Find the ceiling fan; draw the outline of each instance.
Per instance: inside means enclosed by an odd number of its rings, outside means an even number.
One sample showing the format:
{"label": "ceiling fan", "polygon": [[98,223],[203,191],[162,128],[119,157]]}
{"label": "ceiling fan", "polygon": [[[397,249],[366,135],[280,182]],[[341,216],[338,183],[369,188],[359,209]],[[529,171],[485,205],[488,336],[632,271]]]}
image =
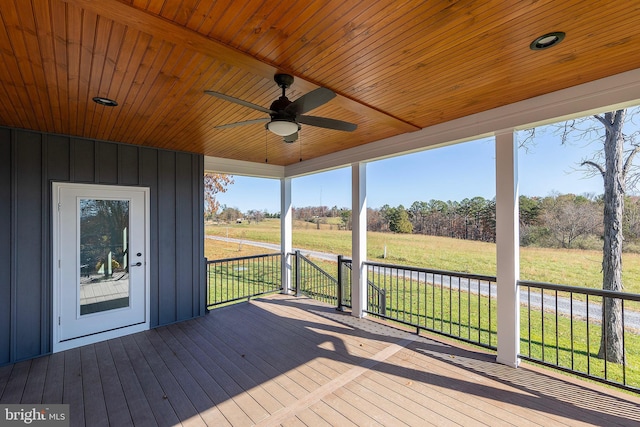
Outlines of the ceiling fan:
{"label": "ceiling fan", "polygon": [[292,102],[286,96],[286,89],[290,87],[294,80],[293,76],[286,74],[276,74],[273,79],[282,90],[282,96],[276,100],[267,108],[233,97],[215,91],[205,90],[206,94],[269,114],[269,118],[249,120],[216,126],[217,129],[222,129],[251,124],[266,123],[265,128],[275,134],[283,137],[284,142],[292,143],[298,139],[298,132],[301,128],[301,124],[342,131],[353,131],[357,128],[356,124],[334,119],[305,115],[308,112],[328,102],[336,96],[335,92],[323,87],[316,89],[304,95]]}

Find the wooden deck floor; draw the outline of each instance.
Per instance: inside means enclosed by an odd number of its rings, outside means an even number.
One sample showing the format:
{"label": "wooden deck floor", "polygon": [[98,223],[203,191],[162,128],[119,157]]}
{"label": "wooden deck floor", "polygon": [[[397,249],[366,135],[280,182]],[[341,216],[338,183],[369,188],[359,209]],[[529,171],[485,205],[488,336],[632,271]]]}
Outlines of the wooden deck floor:
{"label": "wooden deck floor", "polygon": [[72,425],[100,426],[153,425],[265,426],[434,425],[554,425],[640,425],[640,398],[534,368],[514,369],[494,363],[494,356],[453,346],[398,330],[373,321],[358,319],[308,299],[278,295],[211,311],[205,317],[0,368],[0,403],[70,403]]}

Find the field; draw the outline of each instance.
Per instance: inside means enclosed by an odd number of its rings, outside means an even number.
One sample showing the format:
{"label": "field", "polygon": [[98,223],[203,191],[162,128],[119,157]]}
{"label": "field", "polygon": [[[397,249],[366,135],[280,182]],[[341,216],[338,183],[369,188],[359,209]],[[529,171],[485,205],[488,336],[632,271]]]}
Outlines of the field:
{"label": "field", "polygon": [[[496,275],[496,248],[494,243],[476,242],[440,237],[369,232],[367,236],[368,243],[367,252],[369,260],[403,265],[487,275]],[[593,288],[602,288],[601,252],[575,249],[567,250],[543,248],[520,248],[520,279]],[[351,256],[351,232],[339,230],[337,224],[320,224],[320,230],[316,224],[294,220],[293,231],[293,246],[297,248],[322,251]],[[269,219],[256,224],[206,225],[206,234],[273,243],[278,243],[280,239],[279,219]],[[210,259],[225,258],[267,253],[265,249],[244,244],[215,242],[207,239],[204,255]],[[640,254],[630,253],[623,256],[623,281],[626,292],[640,293]]]}

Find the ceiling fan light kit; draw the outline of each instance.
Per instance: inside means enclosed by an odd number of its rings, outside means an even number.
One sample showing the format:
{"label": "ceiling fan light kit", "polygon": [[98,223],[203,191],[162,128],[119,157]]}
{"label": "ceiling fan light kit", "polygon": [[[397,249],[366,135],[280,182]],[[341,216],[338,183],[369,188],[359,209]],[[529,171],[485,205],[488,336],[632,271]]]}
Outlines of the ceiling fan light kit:
{"label": "ceiling fan light kit", "polygon": [[297,132],[300,128],[298,124],[294,122],[285,120],[279,120],[275,119],[275,120],[270,121],[267,125],[268,130],[275,134],[279,136],[288,136],[293,134]]}
{"label": "ceiling fan light kit", "polygon": [[304,95],[292,102],[286,96],[286,89],[290,87],[294,80],[293,76],[286,74],[276,74],[273,79],[282,90],[282,95],[267,108],[221,93],[207,90],[206,94],[268,114],[270,118],[250,120],[216,126],[216,128],[222,129],[251,124],[266,122],[266,129],[279,136],[283,137],[284,142],[290,143],[298,140],[298,132],[301,128],[300,123],[312,126],[341,131],[353,131],[357,128],[356,124],[328,118],[304,115],[308,112],[328,102],[336,96],[334,92],[326,88],[321,87]]}

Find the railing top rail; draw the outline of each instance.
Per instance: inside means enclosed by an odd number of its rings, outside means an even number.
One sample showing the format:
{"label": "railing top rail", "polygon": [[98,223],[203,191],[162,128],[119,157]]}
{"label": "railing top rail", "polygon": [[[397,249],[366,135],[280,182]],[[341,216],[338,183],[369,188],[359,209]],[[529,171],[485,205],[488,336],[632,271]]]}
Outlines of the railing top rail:
{"label": "railing top rail", "polygon": [[544,289],[551,290],[555,290],[567,292],[584,294],[603,297],[611,297],[634,301],[640,301],[640,294],[634,294],[630,293],[607,290],[573,286],[569,285],[564,285],[524,280],[518,280],[518,286],[523,286]]}
{"label": "railing top rail", "polygon": [[[319,266],[311,260],[300,253],[300,258],[304,259],[307,263],[314,267],[318,272],[326,278],[332,281],[337,283],[337,279],[335,278],[330,274],[326,272],[323,268]],[[295,256],[295,253],[290,254],[294,256]]]}
{"label": "railing top rail", "polygon": [[421,273],[434,274],[439,275],[452,276],[474,280],[497,282],[495,276],[481,275],[476,274],[442,270],[430,269],[411,266],[400,265],[381,263],[377,262],[365,261],[364,264],[370,266],[394,269],[408,270]]}
{"label": "railing top rail", "polygon": [[244,260],[254,259],[261,258],[276,256],[281,256],[282,254],[283,253],[276,252],[274,253],[270,253],[264,254],[254,255],[239,257],[228,258],[212,260],[207,260],[207,264],[211,264],[216,263],[233,261]]}

